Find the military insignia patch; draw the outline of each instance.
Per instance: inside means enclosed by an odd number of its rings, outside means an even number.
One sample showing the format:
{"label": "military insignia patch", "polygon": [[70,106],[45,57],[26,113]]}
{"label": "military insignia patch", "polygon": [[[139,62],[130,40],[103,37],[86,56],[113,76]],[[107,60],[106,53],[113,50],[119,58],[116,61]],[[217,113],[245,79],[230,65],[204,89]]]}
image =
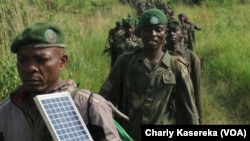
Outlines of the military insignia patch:
{"label": "military insignia patch", "polygon": [[153,24],[158,24],[159,23],[159,19],[157,17],[153,16],[150,18],[150,23]]}
{"label": "military insignia patch", "polygon": [[55,43],[57,39],[57,35],[56,34],[53,30],[49,29],[48,28],[45,32],[45,40],[49,43]]}

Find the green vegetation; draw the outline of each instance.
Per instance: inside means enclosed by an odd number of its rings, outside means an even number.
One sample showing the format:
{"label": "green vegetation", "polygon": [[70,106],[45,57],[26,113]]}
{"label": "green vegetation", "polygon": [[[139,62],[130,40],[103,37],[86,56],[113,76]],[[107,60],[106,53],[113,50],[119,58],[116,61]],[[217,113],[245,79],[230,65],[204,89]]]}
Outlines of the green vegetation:
{"label": "green vegetation", "polygon": [[[27,26],[37,22],[50,21],[60,25],[65,32],[68,47],[67,51],[69,55],[69,64],[62,74],[62,78],[70,78],[75,80],[79,83],[81,88],[90,89],[96,93],[109,72],[110,59],[108,55],[103,55],[102,53],[105,46],[109,29],[115,26],[115,22],[120,19],[129,15],[136,16],[135,10],[127,5],[121,5],[118,1],[112,0],[52,0],[53,3],[46,3],[45,1],[31,0],[16,0],[14,1],[0,1],[0,85],[0,99],[4,99],[20,82],[15,66],[15,55],[11,53],[9,47],[15,36]],[[249,2],[245,2],[244,4],[229,0],[224,3],[221,0],[219,6],[215,1],[204,0],[204,4],[191,6],[183,5],[181,3],[172,5],[176,15],[180,13],[186,13],[191,21],[200,26],[202,30],[196,32],[196,52],[201,57],[202,63],[202,88],[205,122],[207,124],[249,124],[250,120],[250,98],[249,94],[250,88],[250,63],[249,59],[250,53],[250,48],[249,44],[250,34],[248,26],[250,21],[248,17]]]}

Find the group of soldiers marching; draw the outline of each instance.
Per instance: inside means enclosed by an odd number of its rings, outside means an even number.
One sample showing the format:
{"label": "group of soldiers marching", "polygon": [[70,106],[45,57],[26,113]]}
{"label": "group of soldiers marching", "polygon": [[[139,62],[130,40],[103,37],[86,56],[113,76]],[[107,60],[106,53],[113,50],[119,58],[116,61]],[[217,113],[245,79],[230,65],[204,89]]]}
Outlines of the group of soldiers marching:
{"label": "group of soldiers marching", "polygon": [[[111,68],[119,55],[124,53],[127,52],[132,52],[136,50],[142,43],[141,39],[136,35],[136,26],[139,20],[139,18],[134,18],[129,15],[125,18],[120,19],[122,20],[117,21],[114,28],[110,29],[108,36],[108,45],[109,46],[104,49],[104,53],[109,53],[111,57]],[[189,19],[187,15],[182,13],[178,14],[177,18],[174,17],[174,12],[170,6],[165,6],[168,4],[166,4],[160,0],[151,0],[144,3],[140,3],[140,5],[145,5],[145,9],[153,8],[157,7],[159,9],[163,10],[169,20],[175,20],[179,22],[181,26],[182,36],[180,40],[180,45],[193,51],[195,50],[195,30],[201,31],[201,28],[189,21]]]}
{"label": "group of soldiers marching", "polygon": [[141,39],[136,36],[135,31],[138,20],[129,16],[125,18],[124,18],[119,21],[116,22],[116,26],[109,31],[108,38],[109,47],[104,50],[104,53],[108,52],[110,54],[111,58],[111,67],[112,67],[116,60],[118,56],[124,53],[129,52],[133,52],[137,49],[142,45],[142,43]]}
{"label": "group of soldiers marching", "polygon": [[170,5],[165,2],[161,0],[149,0],[145,2],[141,1],[138,2],[135,7],[137,11],[137,15],[140,16],[141,16],[142,13],[146,10],[151,8],[155,8],[163,10],[163,12],[168,16],[166,17],[171,17],[173,15],[173,11]]}
{"label": "group of soldiers marching", "polygon": [[[165,13],[168,17],[169,23],[174,24],[172,28],[168,23],[169,30],[172,30],[167,34],[171,34],[172,31],[175,32],[180,31],[180,39],[178,39],[177,44],[168,42],[167,37],[164,44],[163,49],[169,52],[174,57],[175,57],[187,67],[192,81],[193,82],[194,92],[195,97],[199,115],[199,120],[200,124],[203,124],[203,113],[201,101],[200,83],[201,75],[201,63],[200,58],[195,52],[195,30],[201,30],[201,28],[189,21],[188,16],[182,13],[178,14],[177,18],[175,18],[172,11],[172,15],[168,15]],[[104,50],[104,52],[109,52],[111,59],[111,68],[112,68],[118,56],[124,53],[129,52],[134,52],[139,48],[143,47],[143,44],[141,38],[137,36],[136,29],[137,24],[140,18],[133,18],[129,15],[128,17],[116,22],[116,27],[110,30],[108,37],[109,47]],[[179,49],[170,48],[177,45]]]}

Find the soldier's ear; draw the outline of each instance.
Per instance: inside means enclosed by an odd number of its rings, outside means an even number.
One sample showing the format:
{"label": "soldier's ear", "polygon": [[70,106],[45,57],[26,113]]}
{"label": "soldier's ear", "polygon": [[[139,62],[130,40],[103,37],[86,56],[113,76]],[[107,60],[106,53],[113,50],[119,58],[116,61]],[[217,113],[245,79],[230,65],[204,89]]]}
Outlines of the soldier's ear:
{"label": "soldier's ear", "polygon": [[68,62],[68,57],[65,53],[61,58],[60,65],[60,70],[61,70],[65,67]]}

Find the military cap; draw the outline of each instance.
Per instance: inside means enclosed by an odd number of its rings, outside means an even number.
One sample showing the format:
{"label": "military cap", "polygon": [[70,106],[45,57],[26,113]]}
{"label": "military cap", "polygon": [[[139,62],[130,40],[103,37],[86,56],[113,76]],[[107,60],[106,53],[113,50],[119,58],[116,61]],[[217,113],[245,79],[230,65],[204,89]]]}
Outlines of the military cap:
{"label": "military cap", "polygon": [[179,28],[181,26],[179,22],[176,20],[170,20],[169,22],[168,20],[167,27],[169,28],[173,28],[171,29],[175,28]]}
{"label": "military cap", "polygon": [[179,16],[177,17],[181,18],[185,16],[183,13],[181,13],[177,15]]}
{"label": "military cap", "polygon": [[19,34],[12,43],[11,46],[11,50],[13,53],[17,53],[20,48],[29,48],[50,47],[57,47],[66,48],[64,35],[60,28],[56,25],[52,23],[37,23],[33,25],[24,29],[24,31]]}
{"label": "military cap", "polygon": [[166,14],[161,10],[156,8],[151,8],[153,9],[149,9],[145,11],[142,15],[139,20],[138,26],[137,26],[136,30],[139,31],[143,28],[151,25],[163,24],[167,24],[168,19],[167,18]]}
{"label": "military cap", "polygon": [[121,27],[122,26],[122,22],[121,21],[117,21],[116,24],[117,27]]}
{"label": "military cap", "polygon": [[122,19],[122,26],[125,27],[130,27],[134,25],[135,25],[136,21],[135,19],[128,17],[130,18]]}
{"label": "military cap", "polygon": [[178,16],[178,17],[181,21],[183,17],[183,21],[188,21],[188,16],[182,13],[181,12]]}

